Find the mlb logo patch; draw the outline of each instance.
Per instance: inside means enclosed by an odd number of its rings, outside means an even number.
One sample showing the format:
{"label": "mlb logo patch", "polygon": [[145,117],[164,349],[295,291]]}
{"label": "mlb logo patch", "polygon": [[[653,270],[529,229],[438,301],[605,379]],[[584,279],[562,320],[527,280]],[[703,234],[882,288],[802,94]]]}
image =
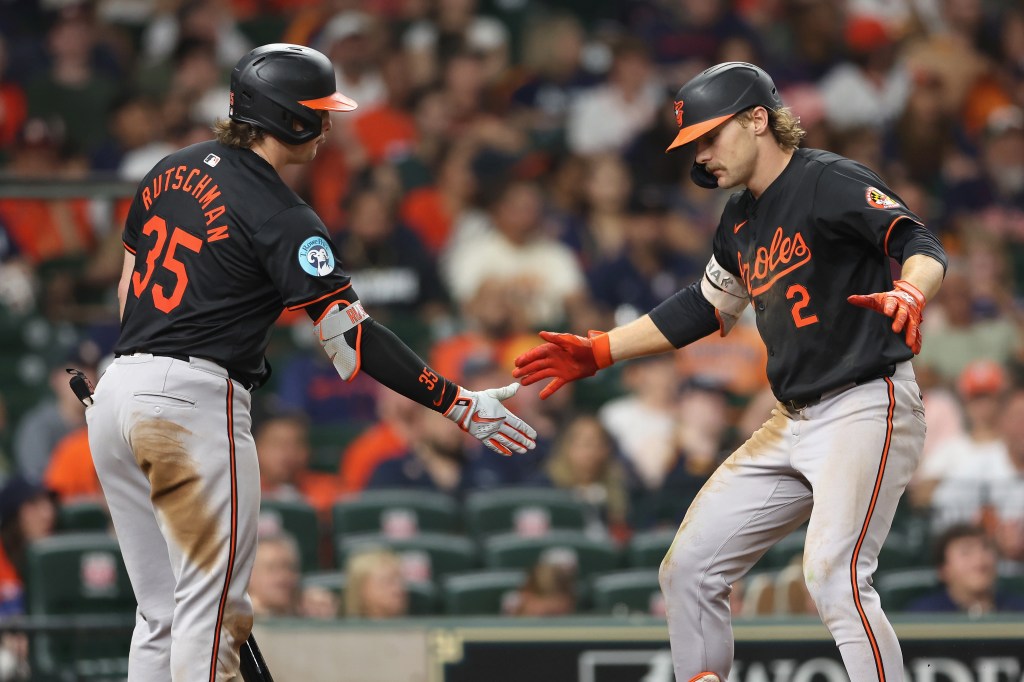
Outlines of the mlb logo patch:
{"label": "mlb logo patch", "polygon": [[221,160],[219,156],[211,153],[204,159],[204,163],[214,168],[219,162]]}

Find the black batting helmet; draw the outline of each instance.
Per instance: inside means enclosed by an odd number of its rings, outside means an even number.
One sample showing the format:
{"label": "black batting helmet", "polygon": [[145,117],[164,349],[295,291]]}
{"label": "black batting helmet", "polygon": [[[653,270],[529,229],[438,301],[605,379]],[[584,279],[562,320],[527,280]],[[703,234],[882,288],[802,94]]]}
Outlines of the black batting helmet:
{"label": "black batting helmet", "polygon": [[318,137],[322,130],[322,121],[318,111],[351,111],[357,107],[357,102],[336,91],[335,72],[330,60],[323,54],[309,47],[280,43],[260,46],[251,51],[236,64],[231,74],[229,116],[232,120],[251,124],[263,129],[288,144],[300,144]]}
{"label": "black batting helmet", "polygon": [[[773,112],[784,106],[771,77],[764,70],[752,64],[744,62],[726,62],[707,69],[682,86],[676,95],[674,104],[677,124],[681,128],[675,139],[666,151],[688,144],[740,112],[759,105]],[[703,167],[695,163],[690,176],[700,187],[717,188],[717,179],[706,171]]]}

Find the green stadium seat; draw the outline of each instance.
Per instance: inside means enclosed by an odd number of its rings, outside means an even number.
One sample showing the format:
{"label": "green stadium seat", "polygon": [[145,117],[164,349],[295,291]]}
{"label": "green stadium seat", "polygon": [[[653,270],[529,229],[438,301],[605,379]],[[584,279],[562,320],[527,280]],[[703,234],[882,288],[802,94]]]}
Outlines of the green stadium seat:
{"label": "green stadium seat", "polygon": [[441,582],[441,591],[445,614],[451,615],[501,615],[504,611],[504,604],[510,593],[515,593],[526,579],[526,572],[518,570],[485,570],[445,576]]}
{"label": "green stadium seat", "polygon": [[492,534],[512,532],[525,536],[540,535],[553,530],[571,530],[582,531],[586,525],[588,509],[584,503],[576,499],[569,491],[553,488],[505,488],[496,490],[477,491],[467,496],[464,507],[468,531],[479,539]]}
{"label": "green stadium seat", "polygon": [[614,615],[643,614],[653,614],[660,615],[664,613],[664,600],[658,580],[658,571],[650,569],[633,569],[598,575],[592,580],[590,594],[595,611]]}
{"label": "green stadium seat", "polygon": [[87,501],[83,500],[59,504],[57,520],[57,528],[59,532],[85,532],[89,531],[100,532],[106,532],[111,526],[111,521],[105,505],[98,501]]}
{"label": "green stadium seat", "polygon": [[346,559],[352,552],[376,547],[390,549],[399,555],[403,563],[403,571],[407,579],[413,582],[437,580],[450,573],[470,571],[476,569],[479,563],[478,550],[469,539],[461,535],[438,533],[422,533],[411,537],[396,538],[381,534],[367,534],[336,537],[336,560],[339,567],[345,566]]}
{"label": "green stadium seat", "polygon": [[314,471],[334,474],[338,473],[342,453],[348,445],[365,430],[367,424],[311,424],[309,431],[310,455],[309,468]]}
{"label": "green stadium seat", "polygon": [[[136,608],[136,602],[116,539],[105,533],[66,533],[42,539],[30,545],[27,554],[26,594],[28,614],[34,616],[61,616],[122,615],[129,626]],[[30,647],[35,668],[40,673],[51,670],[73,668],[81,677],[89,677],[91,672],[125,669],[130,641],[130,625],[126,632],[75,634],[40,634],[33,637]]]}
{"label": "green stadium seat", "polygon": [[885,570],[876,572],[873,583],[876,590],[880,596],[882,607],[888,611],[899,611],[904,609],[916,599],[940,587],[941,583],[935,568],[910,568],[901,570]]}
{"label": "green stadium seat", "polygon": [[536,537],[524,537],[514,533],[501,534],[487,537],[483,542],[485,564],[491,568],[528,570],[540,560],[570,563],[575,565],[581,578],[586,578],[595,574],[617,570],[620,566],[620,552],[610,538],[595,538],[580,532],[568,531],[552,531],[545,535]]}
{"label": "green stadium seat", "polygon": [[[437,613],[438,593],[437,586],[431,581],[409,581],[406,585],[409,602],[409,615],[432,615]],[[333,591],[338,598],[341,610],[344,611],[344,594],[346,583],[346,575],[341,571],[323,571],[304,575],[302,579],[302,586],[318,586]]]}
{"label": "green stadium seat", "polygon": [[671,545],[677,532],[677,528],[670,528],[635,533],[630,540],[627,549],[628,565],[634,568],[658,568]]}
{"label": "green stadium seat", "polygon": [[369,533],[379,533],[393,537],[404,537],[423,532],[452,533],[459,529],[459,506],[451,496],[439,492],[402,489],[364,491],[356,496],[346,498],[335,503],[332,508],[333,530],[336,537],[352,534]]}
{"label": "green stadium seat", "polygon": [[998,590],[1019,596],[1024,596],[1024,574],[1007,574],[1001,573],[998,577]]}
{"label": "green stadium seat", "polygon": [[294,537],[299,546],[301,568],[302,572],[316,571],[319,567],[320,532],[316,510],[306,502],[265,499],[261,499],[260,521],[261,527],[270,521]]}

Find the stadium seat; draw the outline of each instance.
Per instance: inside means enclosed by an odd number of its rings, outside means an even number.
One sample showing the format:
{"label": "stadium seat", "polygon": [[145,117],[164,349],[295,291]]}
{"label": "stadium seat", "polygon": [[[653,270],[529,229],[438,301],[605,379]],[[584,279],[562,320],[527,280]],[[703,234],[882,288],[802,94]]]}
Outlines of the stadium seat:
{"label": "stadium seat", "polygon": [[507,488],[495,490],[478,491],[468,495],[465,504],[465,514],[468,531],[479,539],[488,535],[513,532],[522,536],[536,536],[554,530],[572,530],[581,531],[585,528],[587,517],[587,506],[573,496],[571,492],[553,488]]}
{"label": "stadium seat", "polygon": [[437,533],[422,533],[415,536],[404,538],[396,538],[381,534],[369,534],[342,536],[336,538],[336,558],[338,566],[343,567],[348,556],[354,551],[371,548],[387,548],[398,554],[402,560],[404,573],[407,580],[415,582],[438,580],[450,573],[474,570],[479,566],[477,547],[467,538],[461,535]]}
{"label": "stadium seat", "polygon": [[307,503],[300,501],[292,501],[261,499],[260,520],[261,532],[267,532],[266,524],[271,523],[293,536],[299,545],[301,569],[303,573],[317,570],[319,566],[319,550],[320,534],[316,510]]}
{"label": "stadium seat", "polygon": [[590,594],[595,612],[625,615],[638,613],[664,615],[664,599],[658,580],[658,571],[650,569],[633,569],[598,575],[592,580]]}
{"label": "stadium seat", "polygon": [[879,571],[874,575],[874,586],[880,597],[882,607],[888,611],[899,611],[904,609],[916,599],[940,587],[940,582],[936,571],[932,568],[909,568],[911,569]]}
{"label": "stadium seat", "polygon": [[491,568],[528,570],[540,560],[570,563],[576,567],[581,578],[586,578],[598,573],[613,571],[620,567],[620,552],[610,538],[595,538],[579,532],[569,531],[552,531],[545,535],[536,537],[524,537],[512,532],[486,537],[483,542],[485,563]]}
{"label": "stadium seat", "polygon": [[439,492],[402,489],[388,490],[370,490],[339,501],[332,507],[333,531],[336,537],[364,533],[378,533],[396,538],[406,537],[423,532],[452,533],[459,529],[459,506],[451,496]]}
{"label": "stadium seat", "polygon": [[365,429],[365,424],[323,424],[315,423],[310,426],[309,432],[310,452],[309,468],[314,471],[334,474],[338,474],[341,455],[347,445],[362,433]]}
{"label": "stadium seat", "polygon": [[[409,615],[431,615],[437,613],[438,591],[436,585],[431,581],[409,581],[406,585],[409,602]],[[323,571],[305,575],[302,579],[302,586],[319,586],[330,590],[336,594],[339,600],[340,610],[344,614],[344,594],[346,583],[346,575],[341,571]]]}
{"label": "stadium seat", "polygon": [[136,608],[136,602],[116,539],[107,533],[62,533],[30,544],[27,555],[26,592],[28,614],[34,616],[49,616],[122,615],[125,619],[125,630],[107,632],[91,631],[87,634],[41,634],[34,636],[30,646],[35,672],[40,673],[70,666],[83,678],[97,671],[125,671],[130,640],[131,618]]}
{"label": "stadium seat", "polygon": [[658,568],[671,545],[676,533],[676,528],[639,532],[633,535],[627,547],[628,565],[634,568]]}
{"label": "stadium seat", "polygon": [[505,601],[510,593],[514,593],[524,582],[526,575],[525,571],[511,570],[486,570],[467,573],[454,574],[443,577],[441,584],[441,591],[445,614],[451,615],[501,615],[504,611]]}
{"label": "stadium seat", "polygon": [[109,515],[104,504],[98,501],[84,501],[79,501],[64,503],[58,506],[57,526],[58,532],[106,532],[111,524]]}

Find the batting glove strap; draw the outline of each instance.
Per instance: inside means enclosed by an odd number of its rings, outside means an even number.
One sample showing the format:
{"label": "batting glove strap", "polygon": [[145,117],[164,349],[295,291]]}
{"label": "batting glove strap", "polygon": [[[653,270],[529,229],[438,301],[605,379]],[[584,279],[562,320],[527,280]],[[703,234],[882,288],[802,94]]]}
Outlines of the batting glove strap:
{"label": "batting glove strap", "polygon": [[536,431],[504,406],[501,402],[515,395],[519,388],[519,383],[513,383],[507,386],[479,391],[471,391],[459,386],[455,400],[444,415],[465,431],[485,444],[488,448],[505,456],[517,453],[523,453],[536,447]]}

